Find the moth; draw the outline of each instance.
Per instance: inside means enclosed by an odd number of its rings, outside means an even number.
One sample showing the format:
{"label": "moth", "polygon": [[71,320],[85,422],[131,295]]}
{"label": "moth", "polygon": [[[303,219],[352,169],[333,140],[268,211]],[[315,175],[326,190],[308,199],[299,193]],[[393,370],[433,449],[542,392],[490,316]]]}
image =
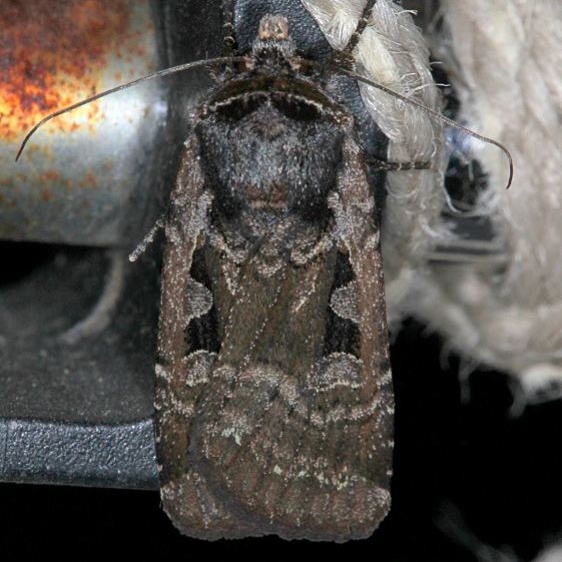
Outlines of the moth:
{"label": "moth", "polygon": [[[228,37],[229,53],[219,59],[186,64],[156,73],[151,78],[204,64],[225,66],[215,87],[196,110],[181,159],[166,218],[156,374],[155,411],[156,445],[163,507],[179,530],[187,535],[208,540],[275,534],[287,539],[346,541],[370,536],[390,510],[394,410],[380,236],[380,194],[386,170],[427,167],[426,163],[385,162],[386,139],[375,123],[350,101],[338,67],[346,64],[366,25],[376,0],[369,0],[347,45],[324,64],[301,57],[284,14],[266,14],[260,21],[250,50],[241,56],[235,51],[235,37]],[[46,117],[29,132],[18,153],[39,125],[63,112],[143,80],[147,77],[102,93]],[[224,2],[227,30],[234,30],[232,2]],[[420,104],[393,93],[407,103]]]}
{"label": "moth", "polygon": [[157,450],[163,507],[181,532],[200,538],[211,539],[277,534],[285,538],[341,541],[369,536],[389,511],[393,426],[393,396],[389,358],[383,274],[375,205],[352,113],[319,82],[318,73],[299,57],[284,15],[267,15],[261,20],[251,52],[197,111],[192,133],[186,141],[166,223],[156,387]]}

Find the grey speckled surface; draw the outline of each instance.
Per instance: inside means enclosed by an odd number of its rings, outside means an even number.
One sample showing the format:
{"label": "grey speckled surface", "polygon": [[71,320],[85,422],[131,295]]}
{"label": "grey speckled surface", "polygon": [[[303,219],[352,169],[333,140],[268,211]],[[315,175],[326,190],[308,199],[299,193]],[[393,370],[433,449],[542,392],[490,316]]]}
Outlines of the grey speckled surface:
{"label": "grey speckled surface", "polygon": [[64,484],[118,488],[158,489],[152,422],[150,418],[139,422],[117,425],[85,425],[12,420],[0,420],[0,479],[11,482],[50,484]]}
{"label": "grey speckled surface", "polygon": [[[35,252],[33,269],[0,286],[0,476],[0,481],[73,484],[112,487],[148,488],[157,487],[157,480],[151,419],[158,296],[158,262],[149,252],[133,265],[126,262],[126,253],[119,251],[47,246],[38,250],[35,246],[15,244],[15,251],[20,259]],[[71,327],[82,326],[82,333],[70,343],[64,339]],[[9,254],[10,248],[4,245],[4,255]]]}

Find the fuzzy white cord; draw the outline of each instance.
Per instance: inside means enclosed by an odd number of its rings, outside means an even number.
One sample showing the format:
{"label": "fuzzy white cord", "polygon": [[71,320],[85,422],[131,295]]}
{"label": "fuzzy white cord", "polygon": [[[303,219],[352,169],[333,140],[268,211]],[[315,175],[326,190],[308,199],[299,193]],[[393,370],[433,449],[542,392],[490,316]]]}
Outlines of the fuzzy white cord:
{"label": "fuzzy white cord", "polygon": [[[446,239],[448,233],[441,221],[440,215],[444,202],[442,187],[443,163],[439,155],[441,147],[442,124],[417,108],[406,104],[387,94],[364,84],[360,84],[363,101],[378,125],[389,139],[388,158],[395,162],[430,161],[437,164],[436,169],[388,172],[386,186],[388,194],[383,217],[382,239],[389,318],[391,322],[402,316],[402,302],[411,289],[414,268],[423,266],[429,252],[437,242]],[[363,34],[354,54],[357,72],[399,93],[410,97],[433,109],[440,110],[440,97],[429,70],[429,52],[421,32],[415,25],[410,14],[390,0],[377,0],[370,21]],[[342,50],[354,30],[365,5],[365,0],[302,0],[334,48]]]}
{"label": "fuzzy white cord", "polygon": [[562,165],[562,3],[557,0],[530,1],[526,0],[443,0],[442,5],[450,36],[451,60],[455,60],[459,78],[454,85],[460,94],[464,120],[471,126],[505,143],[513,154],[515,175],[511,190],[504,192],[502,180],[505,175],[505,164],[495,151],[485,147],[480,157],[490,177],[490,190],[480,201],[480,209],[491,216],[502,242],[509,248],[509,260],[506,272],[485,275],[469,268],[434,268],[431,277],[423,279],[418,295],[423,295],[416,312],[445,334],[456,348],[480,360],[518,376],[528,400],[534,400],[540,392],[555,398],[562,385],[562,183],[560,176]]}

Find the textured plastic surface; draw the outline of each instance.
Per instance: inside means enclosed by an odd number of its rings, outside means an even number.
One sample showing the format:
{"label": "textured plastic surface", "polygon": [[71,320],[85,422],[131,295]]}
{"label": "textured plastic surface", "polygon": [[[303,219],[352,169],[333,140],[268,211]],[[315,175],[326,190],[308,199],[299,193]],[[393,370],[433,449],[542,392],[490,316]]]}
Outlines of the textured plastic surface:
{"label": "textured plastic surface", "polygon": [[[157,278],[158,262],[148,254],[137,264],[127,264],[125,252],[46,246],[30,272],[2,285],[0,292],[0,324],[2,328],[0,374],[0,481],[61,483],[117,487],[153,487],[157,485],[151,420],[154,352],[158,296]],[[34,245],[13,244],[23,257],[33,255]],[[10,255],[4,245],[4,255]]]}
{"label": "textured plastic surface", "polygon": [[0,473],[2,480],[22,483],[61,484],[123,488],[153,489],[158,487],[158,478],[156,469],[152,422],[148,419],[136,423],[113,425],[87,425],[56,423],[34,421],[2,420],[0,424]]}

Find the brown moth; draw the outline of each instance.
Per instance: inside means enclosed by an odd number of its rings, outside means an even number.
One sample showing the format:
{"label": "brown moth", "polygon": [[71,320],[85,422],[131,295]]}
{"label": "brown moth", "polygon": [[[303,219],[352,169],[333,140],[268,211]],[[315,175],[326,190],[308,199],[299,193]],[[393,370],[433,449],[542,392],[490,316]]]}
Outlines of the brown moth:
{"label": "brown moth", "polygon": [[298,56],[285,16],[271,14],[262,18],[251,52],[230,72],[196,112],[192,132],[185,145],[165,227],[166,239],[162,280],[156,391],[157,452],[164,509],[182,533],[207,540],[276,534],[284,538],[341,541],[369,536],[389,511],[393,426],[393,396],[389,357],[383,274],[374,198],[353,114],[332,94],[313,66]]}

